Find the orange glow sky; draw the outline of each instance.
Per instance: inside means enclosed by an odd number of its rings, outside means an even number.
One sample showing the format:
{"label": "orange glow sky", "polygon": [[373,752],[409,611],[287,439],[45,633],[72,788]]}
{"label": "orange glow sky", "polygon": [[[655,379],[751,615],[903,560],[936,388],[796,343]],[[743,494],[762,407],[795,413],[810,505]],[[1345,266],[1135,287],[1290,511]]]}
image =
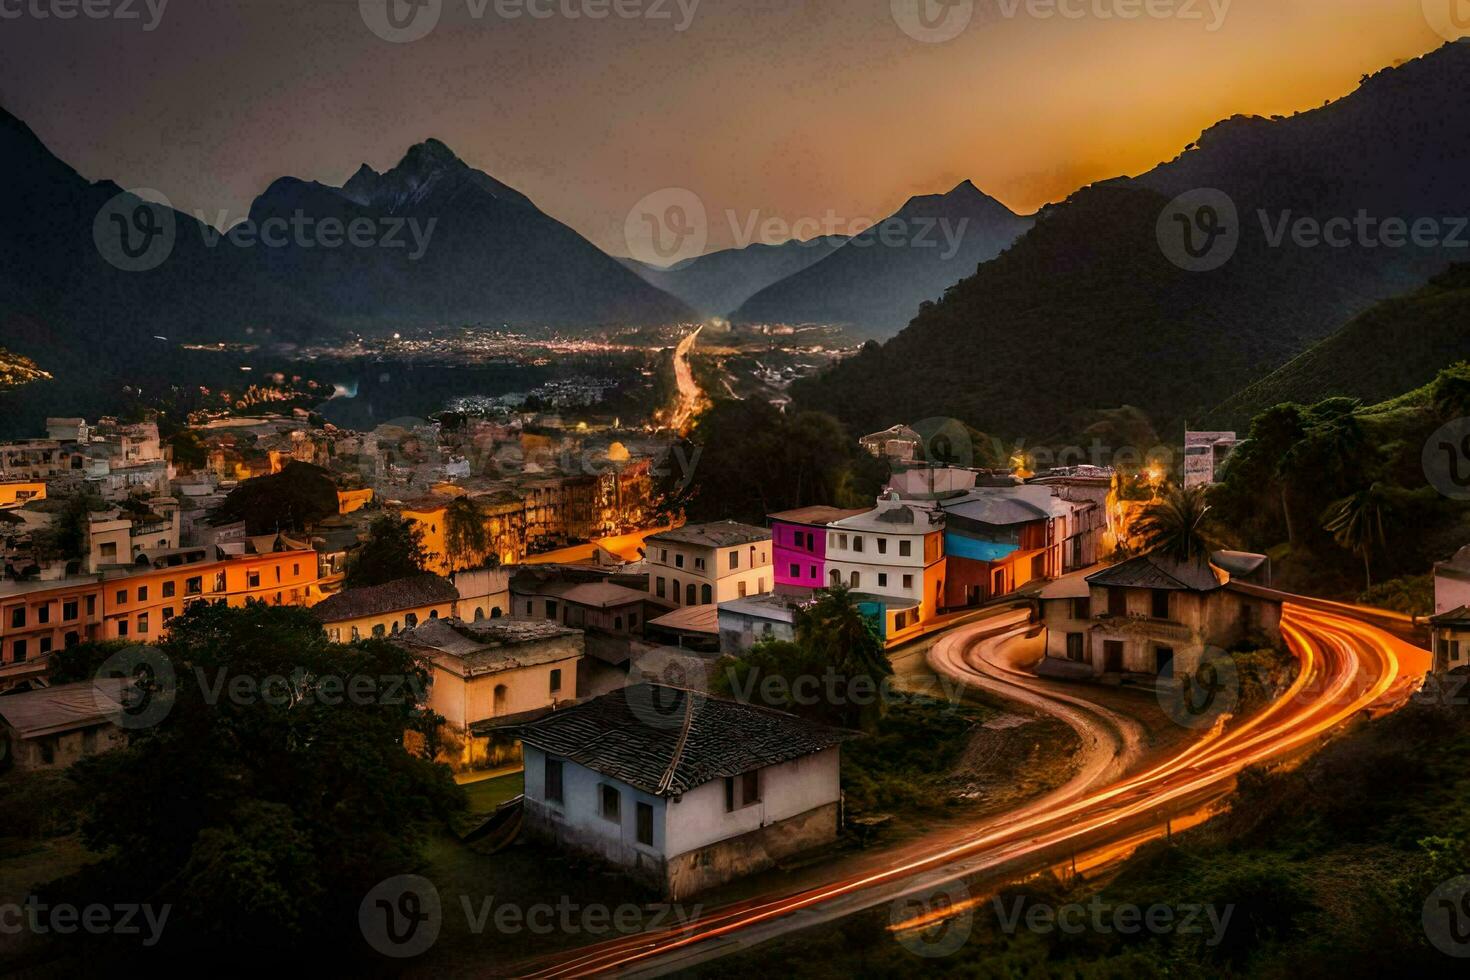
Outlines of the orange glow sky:
{"label": "orange glow sky", "polygon": [[1083,17],[1029,17],[1026,0],[978,0],[971,24],[946,43],[921,43],[899,29],[887,0],[701,0],[686,31],[653,20],[472,19],[464,0],[444,0],[443,18],[429,37],[406,44],[388,44],[367,30],[355,0],[173,0],[155,31],[115,22],[0,20],[0,100],[86,176],[163,191],[177,207],[237,221],[273,177],[285,174],[340,183],[363,161],[385,169],[413,142],[434,135],[609,251],[625,255],[624,218],[640,197],[670,186],[695,190],[711,213],[711,248],[730,244],[726,212],[792,221],[833,213],[848,220],[881,218],[913,194],[946,190],[966,177],[1016,210],[1030,211],[1095,179],[1144,170],[1176,154],[1209,123],[1235,113],[1289,113],[1349,93],[1361,75],[1443,44],[1424,11],[1442,0],[1232,0],[1217,31],[1209,31],[1210,0],[1153,0],[1198,8],[1204,19],[1102,19],[1093,11],[1146,0],[1073,0]]}

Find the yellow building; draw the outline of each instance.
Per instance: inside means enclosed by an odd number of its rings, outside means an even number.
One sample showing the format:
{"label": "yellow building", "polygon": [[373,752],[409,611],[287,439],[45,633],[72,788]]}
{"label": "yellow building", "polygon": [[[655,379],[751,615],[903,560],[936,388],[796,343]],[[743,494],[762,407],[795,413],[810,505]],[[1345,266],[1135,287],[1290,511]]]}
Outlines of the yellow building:
{"label": "yellow building", "polygon": [[313,607],[313,613],[322,623],[332,641],[345,643],[364,638],[394,636],[429,620],[455,618],[474,622],[499,618],[509,613],[509,574],[500,568],[456,573],[452,580],[430,573],[394,581],[377,586],[345,590],[323,600]]}
{"label": "yellow building", "polygon": [[17,508],[33,500],[45,500],[47,495],[47,488],[45,482],[35,481],[13,481],[9,482],[0,482],[0,510]]}

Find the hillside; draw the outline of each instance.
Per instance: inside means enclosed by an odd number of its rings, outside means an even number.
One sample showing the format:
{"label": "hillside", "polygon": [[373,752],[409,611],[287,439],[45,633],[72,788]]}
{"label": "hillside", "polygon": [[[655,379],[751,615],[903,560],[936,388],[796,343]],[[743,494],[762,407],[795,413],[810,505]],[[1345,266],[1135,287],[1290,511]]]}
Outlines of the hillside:
{"label": "hillside", "polygon": [[[1211,128],[1180,157],[1140,177],[1094,184],[1041,214],[1033,231],[921,312],[902,334],[793,389],[799,403],[839,414],[853,429],[870,431],[901,421],[949,415],[988,432],[1035,441],[1063,432],[1077,413],[1125,404],[1139,405],[1166,431],[1178,428],[1299,354],[1372,304],[1421,285],[1464,251],[1450,247],[1390,247],[1355,237],[1343,247],[1304,247],[1295,239],[1274,237],[1282,221],[1356,216],[1361,209],[1376,218],[1470,215],[1470,128],[1462,114],[1444,111],[1470,97],[1470,45],[1447,45],[1436,52],[1373,76],[1342,101],[1288,118],[1232,119]],[[1164,256],[1159,229],[1170,199],[1185,189],[1218,188],[1232,199],[1238,214],[1239,246],[1213,271],[1187,271]]]}
{"label": "hillside", "polygon": [[1349,396],[1374,404],[1430,382],[1444,365],[1470,355],[1470,264],[1458,264],[1409,295],[1384,301],[1350,321],[1342,329],[1224,402],[1211,415],[1217,424],[1239,426],[1268,407],[1287,402],[1310,404],[1331,396]]}
{"label": "hillside", "polygon": [[823,260],[755,294],[730,317],[735,323],[818,323],[839,325],[876,337],[890,336],[908,324],[922,302],[940,297],[944,291],[1006,248],[1031,226],[1031,218],[1019,216],[966,181],[949,192],[912,198],[897,212],[848,241]]}
{"label": "hillside", "polygon": [[805,241],[793,240],[776,245],[760,243],[710,253],[668,268],[658,267],[632,259],[623,259],[623,263],[652,285],[684,301],[704,317],[727,317],[753,295],[773,284],[789,277],[824,259],[846,241],[841,236],[826,236]]}

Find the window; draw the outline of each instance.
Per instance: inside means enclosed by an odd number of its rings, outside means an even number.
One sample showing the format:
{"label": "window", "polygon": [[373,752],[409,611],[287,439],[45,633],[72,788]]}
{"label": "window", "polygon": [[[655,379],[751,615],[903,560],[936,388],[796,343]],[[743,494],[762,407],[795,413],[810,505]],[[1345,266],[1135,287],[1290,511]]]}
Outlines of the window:
{"label": "window", "polygon": [[558,610],[558,602],[551,600],[545,600],[545,612],[546,618],[555,620]]}
{"label": "window", "polygon": [[630,612],[628,615],[628,625],[630,630],[637,627],[639,619],[637,612]]}
{"label": "window", "polygon": [[27,645],[27,641],[23,639],[19,639],[14,641],[12,648],[13,660],[17,662],[25,661],[28,656]]}
{"label": "window", "polygon": [[681,591],[680,582],[676,579],[671,580],[671,597],[676,604],[680,601]]}
{"label": "window", "polygon": [[226,591],[226,577],[224,571],[215,572],[213,592],[222,592]]}
{"label": "window", "polygon": [[78,602],[75,600],[69,600],[62,603],[62,617],[63,621],[68,621],[77,620],[79,613]]}
{"label": "window", "polygon": [[407,628],[415,628],[418,624],[418,617],[416,613],[410,612],[405,614],[405,619],[404,621]]}
{"label": "window", "polygon": [[1168,590],[1155,589],[1152,593],[1151,614],[1154,619],[1170,619],[1170,594]]}
{"label": "window", "polygon": [[706,583],[701,589],[701,603],[705,605],[713,603],[712,587]]}
{"label": "window", "polygon": [[140,635],[148,633],[149,629],[149,614],[145,612],[139,614],[137,618],[137,631]]}
{"label": "window", "polygon": [[653,846],[653,805],[639,801],[636,806],[636,834],[637,842],[646,846]]}
{"label": "window", "polygon": [[886,587],[888,577],[886,573],[878,573],[878,587]]}
{"label": "window", "polygon": [[667,564],[668,560],[668,553],[667,549],[661,549],[660,560],[663,563]]}
{"label": "window", "polygon": [[259,570],[251,570],[247,572],[247,588],[255,589],[259,587],[261,583]]}
{"label": "window", "polygon": [[185,580],[185,591],[186,595],[198,595],[202,593],[202,577],[192,577]]}
{"label": "window", "polygon": [[88,595],[86,598],[86,610],[89,617],[95,615],[96,607],[96,595]]}
{"label": "window", "polygon": [[686,586],[686,597],[685,604],[692,606],[697,604],[697,597],[696,586],[693,582]]}
{"label": "window", "polygon": [[45,624],[50,622],[50,608],[48,603],[37,607],[37,620],[38,624]]}
{"label": "window", "polygon": [[741,581],[737,583],[738,598],[745,598],[747,595],[747,582]]}
{"label": "window", "polygon": [[46,636],[39,639],[39,653],[44,654],[51,652],[53,646],[51,637]]}
{"label": "window", "polygon": [[129,623],[125,620],[119,620],[117,624],[119,637],[126,637],[129,633]]}
{"label": "window", "polygon": [[877,550],[880,555],[885,555],[887,552],[887,538],[876,538]]}
{"label": "window", "polygon": [[148,600],[149,589],[146,585],[144,586],[139,586],[137,593],[137,600],[140,602],[144,602]]}
{"label": "window", "polygon": [[913,587],[913,574],[905,574],[902,578],[902,587],[906,590],[911,590]]}
{"label": "window", "polygon": [[727,777],[725,781],[726,801],[726,812],[731,812],[760,802],[760,785],[759,770],[753,770],[736,777]]}
{"label": "window", "polygon": [[386,634],[386,628],[384,624],[377,624],[372,627],[372,636],[376,638],[383,638]]}
{"label": "window", "polygon": [[1127,592],[1123,589],[1114,587],[1108,589],[1108,615],[1116,617],[1127,616]]}
{"label": "window", "polygon": [[552,669],[550,672],[550,693],[554,695],[560,692],[562,688],[562,669]]}
{"label": "window", "polygon": [[800,565],[793,563],[789,567],[789,576],[792,578],[800,578]]}
{"label": "window", "polygon": [[162,585],[162,589],[161,593],[163,598],[170,598],[175,596],[176,592],[176,583],[173,581],[165,581]]}
{"label": "window", "polygon": [[656,596],[660,598],[666,598],[666,580],[661,576],[656,579]]}
{"label": "window", "polygon": [[293,576],[300,576],[300,563],[293,563],[293,570],[292,572]]}
{"label": "window", "polygon": [[864,550],[864,540],[862,536],[854,536],[853,541],[853,550],[858,553],[862,553]]}
{"label": "window", "polygon": [[23,628],[26,624],[26,609],[22,606],[13,609],[11,613],[11,628]]}
{"label": "window", "polygon": [[604,819],[614,823],[620,823],[621,819],[620,801],[620,793],[615,787],[604,784],[600,786],[601,815]]}
{"label": "window", "polygon": [[164,607],[162,611],[162,621],[165,626],[166,624],[175,617],[175,612],[174,607]]}
{"label": "window", "polygon": [[116,604],[122,605],[127,603],[127,590],[123,589],[124,590],[117,590],[115,596]]}
{"label": "window", "polygon": [[621,614],[614,617],[614,630],[620,633],[623,629],[623,618]]}
{"label": "window", "polygon": [[548,802],[564,803],[563,774],[563,764],[561,760],[547,757],[545,761],[544,780],[544,797]]}
{"label": "window", "polygon": [[899,543],[899,555],[902,557],[910,557],[912,549],[912,542],[908,540],[901,540]]}
{"label": "window", "polygon": [[694,567],[698,570],[706,570],[706,563],[704,558],[700,557],[696,557],[694,561]]}
{"label": "window", "polygon": [[729,554],[729,569],[733,570],[739,568],[739,550],[732,550]]}
{"label": "window", "polygon": [[849,584],[851,589],[856,590],[860,588],[861,580],[860,573],[855,570],[850,573],[850,580]]}
{"label": "window", "polygon": [[1081,633],[1067,633],[1066,638],[1067,659],[1076,662],[1084,661],[1085,649],[1085,635]]}
{"label": "window", "polygon": [[531,601],[527,601],[526,606],[526,613],[528,616],[533,615],[533,604]]}
{"label": "window", "polygon": [[675,555],[675,567],[680,568],[684,568],[685,556],[681,553]]}
{"label": "window", "polygon": [[1072,618],[1080,620],[1091,619],[1091,605],[1090,598],[1086,597],[1080,597],[1072,599]]}
{"label": "window", "polygon": [[117,545],[113,542],[105,542],[100,545],[100,556],[103,558],[111,558],[115,559],[117,556]]}

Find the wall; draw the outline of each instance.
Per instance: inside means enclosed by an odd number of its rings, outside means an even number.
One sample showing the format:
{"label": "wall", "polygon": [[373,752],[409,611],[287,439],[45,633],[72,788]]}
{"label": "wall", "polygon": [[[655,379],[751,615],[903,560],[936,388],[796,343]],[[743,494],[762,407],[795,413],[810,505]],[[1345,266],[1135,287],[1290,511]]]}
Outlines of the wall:
{"label": "wall", "polygon": [[[578,662],[582,654],[582,637],[569,636],[541,642],[555,645],[563,657],[556,661],[483,674],[467,680],[460,674],[435,664],[432,671],[429,704],[432,710],[444,716],[448,725],[461,731],[476,722],[551,706],[558,701],[572,700],[576,696]],[[506,695],[502,711],[496,713],[494,694],[496,687],[505,685]],[[550,686],[551,672],[557,669],[561,671],[560,691],[553,695]]]}
{"label": "wall", "polygon": [[[795,524],[777,521],[772,523],[772,545],[774,581],[777,585],[807,588],[822,588],[825,584],[826,527]],[[813,545],[809,549],[804,542],[809,535]],[[796,573],[791,572],[792,566],[796,566]]]}
{"label": "wall", "polygon": [[[647,558],[650,566],[649,589],[651,595],[658,597],[658,584],[661,579],[665,584],[665,598],[679,605],[705,605],[704,586],[710,586],[710,602],[716,603],[771,591],[776,583],[771,561],[772,545],[770,539],[720,549],[650,540],[647,545]],[[689,601],[688,586],[695,585],[694,603]],[[731,555],[737,556],[738,567],[731,569]],[[679,582],[678,595],[674,595],[673,584]],[[683,567],[678,566],[682,556]]]}
{"label": "wall", "polygon": [[[628,784],[595,772],[569,760],[563,760],[563,805],[550,802],[545,799],[545,753],[531,746],[524,748],[526,818],[528,826],[563,844],[595,854],[615,864],[629,869],[648,883],[662,888],[664,881],[664,856],[667,845],[668,800],[641,792]],[[621,795],[621,819],[617,824],[601,817],[600,788],[603,784],[617,788]],[[653,807],[653,845],[639,844],[636,839],[636,805],[639,801]]]}
{"label": "wall", "polygon": [[434,618],[450,618],[453,614],[453,601],[408,607],[365,617],[327,621],[322,624],[333,642],[346,643],[375,636],[393,636],[403,630]]}
{"label": "wall", "polygon": [[[19,770],[54,769],[66,768],[85,756],[98,754],[126,745],[127,737],[123,730],[108,722],[80,729],[24,740],[18,739],[15,732],[7,726],[0,728],[9,744],[9,749],[14,759],[15,768]],[[48,744],[52,751],[51,762],[46,762],[44,749]],[[89,752],[87,745],[87,731],[94,741]]]}

